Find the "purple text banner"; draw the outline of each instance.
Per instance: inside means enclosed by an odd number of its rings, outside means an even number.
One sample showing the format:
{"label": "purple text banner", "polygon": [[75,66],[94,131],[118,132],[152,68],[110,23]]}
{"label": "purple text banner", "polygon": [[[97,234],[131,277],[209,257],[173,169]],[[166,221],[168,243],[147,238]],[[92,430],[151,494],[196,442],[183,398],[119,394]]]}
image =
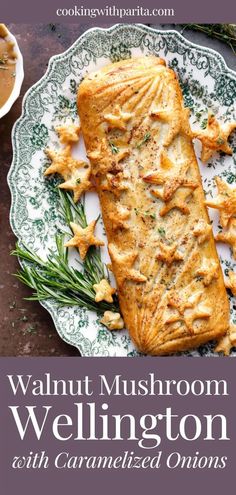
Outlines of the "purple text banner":
{"label": "purple text banner", "polygon": [[236,402],[235,383],[235,360],[228,358],[175,358],[26,358],[0,358],[0,454],[1,488],[3,495],[12,495],[17,491],[26,495],[41,495],[52,491],[58,495],[69,493],[99,493],[116,495],[130,491],[138,495],[150,490],[169,494],[178,488],[178,493],[196,495],[211,490],[216,495],[221,495],[225,486],[233,486],[236,468],[235,447],[236,434],[235,417]]}
{"label": "purple text banner", "polygon": [[200,0],[197,2],[190,2],[187,0],[140,0],[129,0],[129,3],[125,0],[114,1],[110,0],[92,0],[80,2],[68,0],[50,0],[50,2],[33,2],[29,0],[13,1],[9,2],[1,0],[1,21],[6,23],[15,22],[66,22],[89,23],[92,25],[100,25],[104,23],[133,22],[150,23],[154,24],[163,23],[233,23],[236,19],[236,9],[234,0],[226,0],[223,2],[207,2]]}

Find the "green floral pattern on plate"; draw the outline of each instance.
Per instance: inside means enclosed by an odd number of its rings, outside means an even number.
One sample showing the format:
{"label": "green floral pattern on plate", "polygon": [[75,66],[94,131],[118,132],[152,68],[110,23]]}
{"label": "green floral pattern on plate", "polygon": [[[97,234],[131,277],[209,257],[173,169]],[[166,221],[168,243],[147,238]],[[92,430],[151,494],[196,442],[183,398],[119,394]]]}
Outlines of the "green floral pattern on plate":
{"label": "green floral pattern on plate", "polygon": [[[51,58],[48,69],[44,77],[29,90],[24,99],[22,117],[16,122],[13,132],[13,160],[8,179],[12,195],[11,224],[16,236],[28,246],[44,256],[50,248],[54,248],[54,235],[57,230],[66,230],[58,209],[57,181],[54,177],[46,181],[42,174],[48,163],[43,150],[48,146],[56,148],[60,145],[54,127],[70,118],[77,121],[76,102],[76,90],[83,77],[91,71],[99,68],[105,64],[134,56],[153,54],[164,58],[177,74],[183,92],[185,104],[191,108],[191,123],[193,128],[206,126],[208,108],[226,121],[232,119],[236,120],[236,74],[228,68],[220,55],[210,49],[192,44],[175,31],[158,31],[142,25],[117,25],[108,29],[94,28],[88,31],[64,53]],[[126,330],[118,332],[111,332],[101,325],[96,314],[85,309],[60,307],[53,300],[42,303],[44,307],[50,312],[59,335],[68,343],[77,347],[84,356],[141,356],[134,348]],[[199,162],[204,187],[207,197],[214,194],[214,176],[219,175],[230,184],[236,184],[236,139],[234,134],[230,140],[234,153],[232,158],[221,154],[215,155],[205,167]],[[223,270],[225,274],[236,266],[229,247],[221,244],[218,248]],[[85,203],[88,217],[95,218],[99,208],[97,199],[86,194]],[[213,355],[213,347],[211,343],[191,352],[184,353],[189,356]],[[217,211],[209,210],[215,232],[219,229]],[[231,318],[236,324],[236,300],[231,296]],[[200,152],[200,143],[195,143],[196,154],[199,160]],[[99,221],[101,232],[103,227]]]}

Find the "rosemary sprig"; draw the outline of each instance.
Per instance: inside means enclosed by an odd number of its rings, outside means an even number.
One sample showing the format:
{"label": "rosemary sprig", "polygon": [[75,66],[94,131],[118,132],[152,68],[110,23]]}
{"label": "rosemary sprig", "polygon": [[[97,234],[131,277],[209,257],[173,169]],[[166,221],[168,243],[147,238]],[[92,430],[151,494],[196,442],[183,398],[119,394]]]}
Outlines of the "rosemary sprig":
{"label": "rosemary sprig", "polygon": [[[104,302],[96,303],[95,298],[94,284],[105,278],[103,261],[101,261],[100,250],[91,247],[84,262],[77,260],[80,270],[69,264],[68,249],[64,247],[65,239],[65,234],[58,234],[55,236],[56,246],[56,251],[49,250],[49,254],[46,260],[44,260],[24,245],[16,244],[16,248],[11,254],[17,256],[22,262],[22,268],[19,272],[15,274],[20,281],[34,290],[32,296],[25,299],[39,301],[53,299],[61,305],[85,307],[98,313],[101,314],[106,310],[117,311],[118,307],[117,297],[112,304]],[[84,207],[80,202],[78,205],[74,204],[72,198],[69,193],[62,193],[60,190],[61,207],[62,213],[67,223],[71,221],[76,221],[83,227],[87,226],[86,216],[84,211]]]}
{"label": "rosemary sprig", "polygon": [[213,38],[219,39],[221,41],[228,44],[234,53],[236,53],[236,24],[182,24],[183,30],[187,29],[191,29],[203,32],[204,33]]}

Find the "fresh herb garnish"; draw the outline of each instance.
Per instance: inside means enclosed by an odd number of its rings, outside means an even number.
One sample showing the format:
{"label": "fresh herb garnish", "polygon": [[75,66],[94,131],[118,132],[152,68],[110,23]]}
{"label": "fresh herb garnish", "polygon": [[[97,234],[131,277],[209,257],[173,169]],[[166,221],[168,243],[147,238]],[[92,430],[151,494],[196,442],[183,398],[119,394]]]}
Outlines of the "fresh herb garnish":
{"label": "fresh herb garnish", "polygon": [[118,154],[119,152],[119,148],[110,141],[109,140],[109,145],[111,148],[112,154]]}
{"label": "fresh herb garnish", "polygon": [[158,231],[161,236],[165,236],[165,232],[166,233],[164,228],[163,227],[159,227],[158,230]]}
{"label": "fresh herb garnish", "polygon": [[217,145],[221,145],[225,144],[225,140],[222,138],[220,136],[217,140]]}
{"label": "fresh herb garnish", "polygon": [[144,139],[143,137],[142,141],[139,142],[136,147],[139,149],[147,142],[151,139],[151,135],[150,132],[148,132],[144,135]]}
{"label": "fresh herb garnish", "polygon": [[200,125],[200,126],[202,129],[206,129],[208,120],[207,118],[205,119],[204,119]]}
{"label": "fresh herb garnish", "polygon": [[[15,275],[19,280],[34,290],[33,295],[25,299],[41,301],[51,299],[62,305],[85,307],[98,313],[101,314],[106,310],[117,311],[119,306],[116,297],[113,303],[102,302],[98,303],[95,302],[95,292],[93,288],[94,284],[99,283],[101,279],[106,278],[103,262],[101,260],[100,249],[91,247],[83,263],[78,259],[76,260],[80,269],[71,266],[68,255],[68,249],[64,247],[65,239],[65,234],[58,234],[55,236],[56,246],[56,251],[49,249],[49,254],[46,260],[43,259],[24,245],[17,243],[16,248],[11,254],[18,256],[22,263],[22,269]],[[68,192],[59,191],[61,202],[61,211],[64,219],[67,224],[72,221],[78,223],[84,228],[87,226],[87,222],[84,208],[82,203],[75,204],[71,196]]]}
{"label": "fresh herb garnish", "polygon": [[210,37],[218,39],[223,42],[226,43],[230,46],[234,53],[236,53],[236,24],[183,24],[183,32],[186,28],[188,29],[192,29],[203,32]]}

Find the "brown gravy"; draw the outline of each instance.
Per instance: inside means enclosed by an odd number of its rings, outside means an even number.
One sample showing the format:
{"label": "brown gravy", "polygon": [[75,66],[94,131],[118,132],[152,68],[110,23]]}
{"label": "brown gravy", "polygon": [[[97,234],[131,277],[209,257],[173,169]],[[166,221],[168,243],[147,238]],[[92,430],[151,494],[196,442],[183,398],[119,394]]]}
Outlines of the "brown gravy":
{"label": "brown gravy", "polygon": [[15,82],[16,59],[16,55],[14,51],[14,43],[7,40],[8,33],[4,24],[0,24],[0,109],[5,104],[9,97],[13,89]]}

